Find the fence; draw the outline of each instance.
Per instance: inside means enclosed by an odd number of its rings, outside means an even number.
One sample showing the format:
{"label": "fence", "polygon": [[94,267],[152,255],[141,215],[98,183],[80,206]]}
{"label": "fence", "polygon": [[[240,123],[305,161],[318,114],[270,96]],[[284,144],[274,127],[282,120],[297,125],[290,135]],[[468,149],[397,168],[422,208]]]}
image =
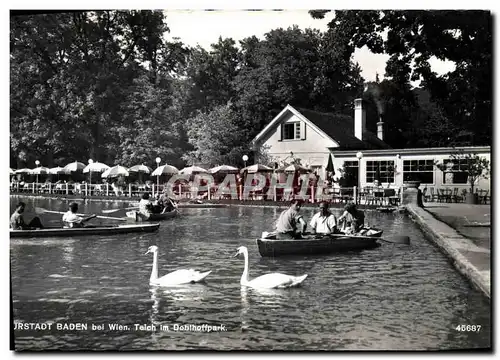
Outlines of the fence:
{"label": "fence", "polygon": [[[267,187],[258,190],[253,187],[245,187],[240,185],[232,189],[220,189],[216,186],[210,187],[210,191],[205,187],[198,187],[187,184],[176,184],[170,188],[171,196],[179,200],[185,199],[194,200],[229,200],[252,201],[289,201],[293,199],[299,199],[313,203],[325,200],[334,203],[344,203],[352,201],[357,203],[374,204],[390,204],[397,205],[402,197],[402,191],[398,189],[387,189],[366,187],[360,190],[355,187],[342,188],[329,186],[321,187],[302,187],[284,188],[279,186]],[[164,191],[166,184],[158,186],[154,184],[148,185],[129,184],[124,187],[106,184],[74,183],[21,183],[11,183],[10,191],[14,193],[68,195],[73,195],[87,197],[117,197],[140,198],[146,192],[156,195]]]}

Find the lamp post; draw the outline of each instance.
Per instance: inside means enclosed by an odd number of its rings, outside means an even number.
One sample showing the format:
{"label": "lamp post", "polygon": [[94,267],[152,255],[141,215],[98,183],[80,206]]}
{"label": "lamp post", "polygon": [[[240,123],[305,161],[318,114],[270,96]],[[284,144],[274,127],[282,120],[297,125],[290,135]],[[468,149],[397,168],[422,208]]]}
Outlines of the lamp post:
{"label": "lamp post", "polygon": [[357,151],[356,156],[358,160],[358,192],[357,196],[356,197],[356,203],[358,203],[357,198],[358,200],[358,195],[359,193],[359,197],[360,197],[361,191],[361,159],[363,158],[363,154],[362,152],[358,152]]}
{"label": "lamp post", "polygon": [[248,157],[246,154],[244,155],[243,155],[242,159],[244,162],[244,167],[248,166],[247,165],[247,162],[249,158]]}
{"label": "lamp post", "polygon": [[[39,159],[38,161],[37,159],[35,162],[37,168],[39,167],[40,163]],[[38,172],[36,175],[36,182],[38,185]]]}
{"label": "lamp post", "polygon": [[[157,170],[159,167],[159,165],[161,161],[161,158],[159,157],[158,156],[155,160],[157,164]],[[159,174],[157,174],[157,195],[159,192]]]}
{"label": "lamp post", "polygon": [[[91,165],[89,168],[89,185],[91,185],[91,181],[92,171]],[[91,159],[89,159],[88,162],[89,165],[93,164],[94,161]]]}

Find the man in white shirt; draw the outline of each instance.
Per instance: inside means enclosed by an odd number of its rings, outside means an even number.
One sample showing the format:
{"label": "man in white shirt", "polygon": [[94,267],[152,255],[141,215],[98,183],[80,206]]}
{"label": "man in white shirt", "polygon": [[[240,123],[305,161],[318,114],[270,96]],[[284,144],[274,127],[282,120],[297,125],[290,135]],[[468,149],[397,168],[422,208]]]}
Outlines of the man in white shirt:
{"label": "man in white shirt", "polygon": [[337,220],[335,216],[329,211],[327,202],[321,202],[319,205],[319,210],[312,218],[310,223],[311,229],[311,234],[331,234],[338,233],[337,228]]}
{"label": "man in white shirt", "polygon": [[78,228],[85,227],[84,223],[96,217],[96,215],[94,214],[90,216],[85,218],[78,215],[77,214],[78,208],[78,204],[76,203],[71,203],[69,207],[69,209],[63,216],[62,220],[65,228]]}

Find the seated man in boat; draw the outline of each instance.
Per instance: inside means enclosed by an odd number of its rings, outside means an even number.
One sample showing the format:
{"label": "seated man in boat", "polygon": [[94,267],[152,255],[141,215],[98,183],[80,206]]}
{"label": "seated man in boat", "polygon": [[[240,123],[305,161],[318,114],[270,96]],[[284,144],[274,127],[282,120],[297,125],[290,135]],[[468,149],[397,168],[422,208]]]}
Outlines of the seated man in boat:
{"label": "seated man in boat", "polygon": [[332,234],[339,233],[337,226],[337,220],[335,216],[329,211],[328,207],[328,203],[322,201],[319,205],[319,210],[312,218],[310,223],[311,229],[311,234]]}
{"label": "seated man in boat", "polygon": [[173,211],[176,207],[174,203],[170,198],[167,193],[167,190],[164,190],[160,197],[158,201],[158,204],[164,208],[165,208],[164,212],[169,212]]}
{"label": "seated man in boat", "polygon": [[10,226],[12,230],[29,230],[42,229],[44,228],[39,218],[35,216],[27,225],[25,221],[23,213],[24,213],[26,205],[24,202],[19,202],[15,210],[10,219]]}
{"label": "seated man in boat", "polygon": [[[277,239],[301,239],[306,230],[307,225],[302,216],[299,212],[301,208],[302,201],[297,199],[291,200],[291,205],[288,209],[283,211],[277,221],[276,225]],[[299,224],[301,228],[299,233]]]}
{"label": "seated man in boat", "polygon": [[63,216],[62,220],[65,228],[81,228],[86,227],[86,222],[96,217],[96,213],[87,217],[82,217],[77,215],[78,209],[78,204],[74,202],[70,204],[69,209]]}
{"label": "seated man in boat", "polygon": [[153,204],[151,200],[150,199],[150,194],[149,192],[145,192],[142,196],[142,197],[139,203],[139,213],[147,217],[152,213],[153,213]]}
{"label": "seated man in boat", "polygon": [[344,213],[338,218],[338,223],[343,221],[346,223],[343,225],[350,225],[346,232],[346,233],[351,234],[356,234],[362,231],[364,226],[364,222],[365,216],[363,211],[358,210],[354,203],[348,203],[344,208]]}

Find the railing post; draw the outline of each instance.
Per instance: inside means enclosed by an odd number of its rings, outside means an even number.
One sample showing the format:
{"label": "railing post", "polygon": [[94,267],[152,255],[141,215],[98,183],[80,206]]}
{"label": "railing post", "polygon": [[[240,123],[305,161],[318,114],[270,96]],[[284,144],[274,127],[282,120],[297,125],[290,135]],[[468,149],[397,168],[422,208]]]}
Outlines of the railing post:
{"label": "railing post", "polygon": [[311,191],[311,203],[315,203],[314,192],[314,186],[312,186],[310,187]]}
{"label": "railing post", "polygon": [[109,196],[109,185],[110,184],[106,183],[106,196]]}
{"label": "railing post", "polygon": [[85,196],[87,197],[89,193],[89,190],[88,183],[85,182]]}
{"label": "railing post", "polygon": [[276,185],[274,185],[273,190],[273,198],[276,203],[277,200],[277,192]]}
{"label": "railing post", "polygon": [[132,186],[133,185],[129,184],[129,197],[132,197]]}
{"label": "railing post", "polygon": [[31,183],[33,184],[33,193],[35,194],[36,193],[35,186],[36,186],[35,183]]}
{"label": "railing post", "polygon": [[354,186],[353,189],[353,197],[356,205],[357,204],[358,204],[357,187],[358,186]]}
{"label": "railing post", "polygon": [[69,189],[67,181],[65,184],[66,186],[66,195],[69,195]]}
{"label": "railing post", "polygon": [[155,184],[152,184],[152,193],[154,197],[155,191]]}

